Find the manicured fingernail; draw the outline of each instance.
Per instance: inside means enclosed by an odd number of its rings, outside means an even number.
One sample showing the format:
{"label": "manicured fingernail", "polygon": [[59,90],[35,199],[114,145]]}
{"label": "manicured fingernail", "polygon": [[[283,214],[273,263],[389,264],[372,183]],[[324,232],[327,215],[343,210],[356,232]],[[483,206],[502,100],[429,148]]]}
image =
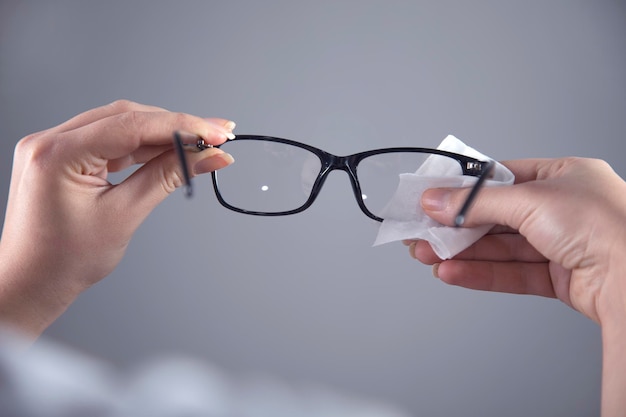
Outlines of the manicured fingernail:
{"label": "manicured fingernail", "polygon": [[430,211],[442,211],[446,209],[448,205],[450,197],[451,192],[449,190],[441,189],[429,189],[424,192],[421,199],[421,204],[424,209]]}
{"label": "manicured fingernail", "polygon": [[230,140],[235,139],[235,136],[232,132],[235,127],[236,127],[236,123],[232,121],[228,121],[224,124],[224,128],[228,131],[225,134],[228,140],[229,139]]}
{"label": "manicured fingernail", "polygon": [[440,263],[434,263],[432,267],[432,272],[434,277],[439,278],[438,272],[440,265]]}

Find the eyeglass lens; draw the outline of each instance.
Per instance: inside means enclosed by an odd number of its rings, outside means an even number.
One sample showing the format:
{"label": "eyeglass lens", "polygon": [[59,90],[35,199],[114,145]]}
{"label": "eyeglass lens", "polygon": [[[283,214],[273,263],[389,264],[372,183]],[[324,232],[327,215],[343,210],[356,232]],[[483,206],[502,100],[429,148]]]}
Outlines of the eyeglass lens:
{"label": "eyeglass lens", "polygon": [[232,155],[237,163],[222,170],[217,174],[219,191],[224,201],[234,207],[245,210],[266,213],[277,213],[296,209],[305,204],[309,197],[316,178],[321,168],[321,161],[317,155],[303,148],[275,142],[256,140],[242,140],[224,143],[220,148]]}
{"label": "eyeglass lens", "polygon": [[389,152],[391,153],[376,154],[365,158],[358,163],[357,172],[358,180],[360,185],[363,203],[370,212],[376,216],[382,218],[382,211],[392,198],[398,187],[401,174],[417,173],[427,166],[448,166],[448,175],[462,175],[461,165],[455,160],[446,156],[419,152]]}

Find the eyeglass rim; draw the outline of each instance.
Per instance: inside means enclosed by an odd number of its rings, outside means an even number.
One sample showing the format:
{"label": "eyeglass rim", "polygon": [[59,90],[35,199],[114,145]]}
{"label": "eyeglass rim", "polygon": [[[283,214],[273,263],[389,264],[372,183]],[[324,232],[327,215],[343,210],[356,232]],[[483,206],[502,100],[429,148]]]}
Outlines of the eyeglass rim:
{"label": "eyeglass rim", "polygon": [[[300,207],[286,211],[274,212],[262,212],[243,209],[229,204],[223,197],[219,189],[218,171],[213,171],[211,175],[214,191],[219,202],[223,206],[233,211],[245,214],[268,217],[282,216],[300,213],[310,207],[316,199],[324,183],[329,172],[336,169],[342,169],[348,173],[357,203],[364,214],[375,221],[381,222],[385,220],[377,216],[369,210],[362,200],[357,197],[361,194],[360,184],[356,173],[356,168],[360,161],[371,156],[389,153],[411,152],[433,154],[449,157],[457,161],[460,165],[464,175],[473,176],[479,179],[459,215],[463,214],[462,220],[457,226],[461,225],[465,215],[477,192],[493,165],[493,161],[486,161],[460,154],[439,149],[418,147],[402,147],[380,148],[343,156],[335,155],[310,145],[293,140],[272,136],[244,134],[226,142],[253,140],[280,143],[302,148],[316,155],[320,159],[321,167],[308,198]],[[345,167],[332,166],[336,160],[344,161]],[[222,144],[214,147],[220,148]]]}
{"label": "eyeglass rim", "polygon": [[225,144],[238,141],[247,140],[255,140],[281,143],[303,148],[319,156],[321,160],[334,157],[350,159],[357,163],[363,159],[377,154],[407,152],[424,153],[435,154],[452,158],[456,160],[462,165],[463,175],[479,177],[482,170],[475,171],[467,165],[473,163],[484,164],[490,162],[485,160],[480,160],[476,158],[448,151],[433,148],[415,147],[401,147],[379,148],[347,155],[335,155],[321,149],[308,144],[289,139],[272,136],[245,134],[247,135],[238,135],[233,139],[228,141],[223,144],[213,146],[218,149]]}

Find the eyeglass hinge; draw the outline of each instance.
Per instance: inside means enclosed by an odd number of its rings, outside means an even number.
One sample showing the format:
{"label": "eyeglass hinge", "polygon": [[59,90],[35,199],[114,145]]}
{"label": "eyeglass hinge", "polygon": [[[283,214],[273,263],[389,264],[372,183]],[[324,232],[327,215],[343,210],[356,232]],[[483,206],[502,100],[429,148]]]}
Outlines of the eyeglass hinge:
{"label": "eyeglass hinge", "polygon": [[199,152],[209,148],[213,148],[213,145],[212,145],[208,143],[203,139],[202,138],[198,138],[195,144],[188,143],[182,144],[183,148],[189,151],[195,152]]}
{"label": "eyeglass hinge", "polygon": [[206,143],[204,139],[200,138],[197,141],[195,146],[201,151],[206,149],[208,148],[212,148],[213,146],[213,145]]}
{"label": "eyeglass hinge", "polygon": [[483,164],[484,163],[471,161],[466,163],[466,170],[471,172],[472,173],[481,173],[483,168]]}

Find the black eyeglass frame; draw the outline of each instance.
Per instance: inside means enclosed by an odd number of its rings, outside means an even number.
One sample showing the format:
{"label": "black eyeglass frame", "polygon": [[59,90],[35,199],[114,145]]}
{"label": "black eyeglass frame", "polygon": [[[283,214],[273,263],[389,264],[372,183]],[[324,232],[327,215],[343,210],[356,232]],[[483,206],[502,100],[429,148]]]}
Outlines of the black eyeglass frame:
{"label": "black eyeglass frame", "polygon": [[[310,207],[316,199],[330,172],[340,170],[347,173],[358,205],[364,214],[375,221],[381,222],[384,220],[370,212],[363,202],[361,189],[357,173],[358,164],[364,159],[371,156],[389,153],[413,153],[434,154],[449,157],[458,162],[464,175],[473,176],[478,178],[462,207],[455,219],[456,226],[461,226],[465,220],[465,216],[484,181],[490,174],[496,162],[490,160],[482,161],[468,156],[437,149],[414,147],[402,147],[384,148],[366,151],[344,156],[338,156],[307,144],[288,139],[259,135],[238,135],[230,141],[243,141],[248,140],[272,142],[285,144],[304,149],[314,154],[320,159],[321,165],[320,170],[313,184],[310,195],[304,204],[295,209],[278,212],[261,212],[248,210],[233,206],[224,200],[219,190],[218,173],[214,170],[211,174],[214,191],[218,200],[222,206],[239,213],[260,216],[281,216],[299,213]],[[192,193],[191,182],[183,149],[190,146],[199,151],[212,147],[219,148],[223,145],[212,146],[205,143],[200,137],[194,145],[183,144],[181,137],[178,132],[174,132],[174,141],[183,170],[187,196],[191,197]]]}

